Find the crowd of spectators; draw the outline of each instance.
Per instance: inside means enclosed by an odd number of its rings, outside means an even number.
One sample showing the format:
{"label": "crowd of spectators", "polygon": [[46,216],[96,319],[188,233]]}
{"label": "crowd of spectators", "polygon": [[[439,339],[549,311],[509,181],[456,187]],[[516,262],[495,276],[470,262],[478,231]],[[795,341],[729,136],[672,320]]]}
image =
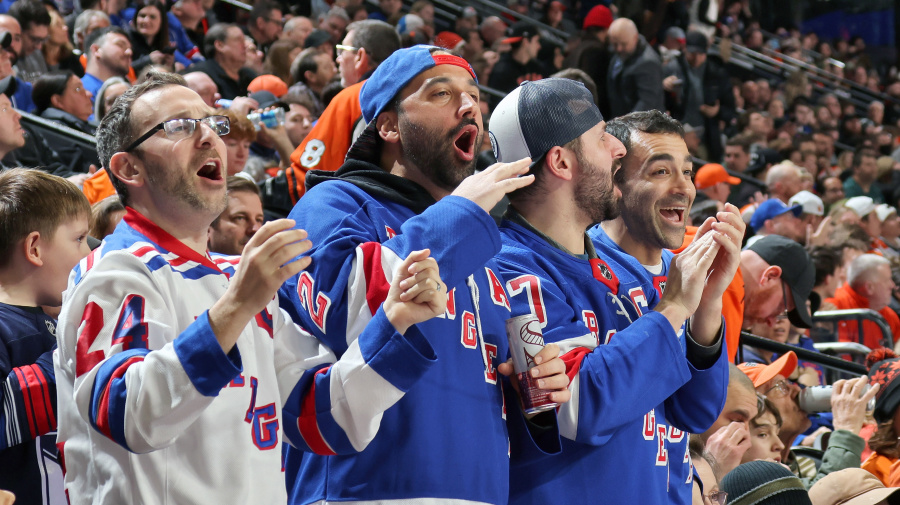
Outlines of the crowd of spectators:
{"label": "crowd of spectators", "polygon": [[[883,486],[900,486],[900,429],[894,422],[900,401],[899,360],[890,350],[900,335],[900,74],[879,64],[861,36],[829,41],[785,23],[771,34],[763,30],[753,2],[738,0],[607,1],[578,3],[562,0],[511,1],[504,5],[524,18],[463,6],[454,20],[439,18],[431,1],[419,0],[408,6],[399,0],[287,3],[257,0],[248,12],[217,0],[115,1],[16,0],[0,2],[0,167],[35,166],[80,186],[92,206],[89,235],[101,239],[112,232],[126,211],[89,141],[68,143],[52,127],[20,120],[24,112],[91,137],[117,98],[154,71],[177,72],[209,107],[230,120],[227,147],[228,207],[209,227],[209,250],[237,256],[266,219],[286,216],[304,194],[308,170],[337,171],[366,125],[359,97],[365,81],[397,49],[432,43],[466,59],[484,88],[477,99],[487,131],[491,113],[504,96],[525,82],[560,76],[583,82],[607,121],[637,111],[663,111],[681,123],[693,166],[696,197],[683,219],[694,226],[734,204],[747,226],[739,273],[725,295],[726,340],[731,364],[725,408],[706,433],[692,435],[690,456],[695,469],[695,503],[740,503],[747,495],[766,500],[777,495],[787,503],[843,503],[834,497],[862,488],[886,501],[892,493],[852,472],[865,467]],[[738,345],[739,330],[815,352],[815,344],[833,341],[861,343],[869,350],[870,377],[830,382],[823,367],[789,353]],[[869,309],[882,316],[890,335],[873,322],[809,323],[810,314],[838,309]],[[765,54],[785,65],[778,76],[733,64],[733,56],[744,49]],[[804,411],[799,401],[803,389],[832,385],[832,411],[822,413]],[[474,150],[483,169],[496,161],[488,135]],[[787,264],[773,255],[773,237],[796,245]],[[280,109],[284,120],[275,124],[250,121],[250,113],[275,113]],[[876,402],[874,419],[865,412],[871,398]],[[771,301],[781,303],[774,316]]]}

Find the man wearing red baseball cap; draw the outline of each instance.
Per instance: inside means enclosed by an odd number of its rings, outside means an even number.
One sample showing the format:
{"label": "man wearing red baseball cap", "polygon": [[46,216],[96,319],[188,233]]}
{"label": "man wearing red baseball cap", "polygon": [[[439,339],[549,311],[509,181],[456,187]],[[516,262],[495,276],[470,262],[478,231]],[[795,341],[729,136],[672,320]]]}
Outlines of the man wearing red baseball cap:
{"label": "man wearing red baseball cap", "polygon": [[702,166],[696,173],[695,180],[695,185],[698,192],[698,201],[701,193],[710,199],[726,203],[732,187],[741,183],[741,179],[729,175],[726,170],[721,164],[715,163],[710,163]]}

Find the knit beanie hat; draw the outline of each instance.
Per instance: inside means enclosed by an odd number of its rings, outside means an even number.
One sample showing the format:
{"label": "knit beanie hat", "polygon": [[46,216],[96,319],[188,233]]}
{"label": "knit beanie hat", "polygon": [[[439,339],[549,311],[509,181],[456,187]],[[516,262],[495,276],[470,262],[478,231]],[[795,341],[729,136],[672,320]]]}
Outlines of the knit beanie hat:
{"label": "knit beanie hat", "polygon": [[728,505],[812,505],[808,493],[800,479],[789,470],[780,464],[768,461],[758,460],[742,464],[727,474],[720,482],[720,489],[728,494]]}
{"label": "knit beanie hat", "polygon": [[900,405],[900,380],[897,380],[900,375],[900,360],[890,349],[881,348],[871,351],[867,357],[866,363],[869,369],[869,385],[881,384],[881,386],[875,397],[875,407],[873,416],[878,423],[882,423],[892,419],[895,411]]}

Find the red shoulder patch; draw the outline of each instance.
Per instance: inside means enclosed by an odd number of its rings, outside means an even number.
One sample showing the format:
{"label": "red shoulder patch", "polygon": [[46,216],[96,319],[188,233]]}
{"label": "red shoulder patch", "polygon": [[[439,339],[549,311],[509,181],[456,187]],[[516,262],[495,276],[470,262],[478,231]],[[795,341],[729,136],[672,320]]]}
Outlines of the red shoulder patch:
{"label": "red shoulder patch", "polygon": [[593,277],[607,286],[613,294],[617,294],[619,285],[619,281],[616,275],[608,265],[608,264],[601,259],[598,258],[589,260],[592,267],[592,273]]}

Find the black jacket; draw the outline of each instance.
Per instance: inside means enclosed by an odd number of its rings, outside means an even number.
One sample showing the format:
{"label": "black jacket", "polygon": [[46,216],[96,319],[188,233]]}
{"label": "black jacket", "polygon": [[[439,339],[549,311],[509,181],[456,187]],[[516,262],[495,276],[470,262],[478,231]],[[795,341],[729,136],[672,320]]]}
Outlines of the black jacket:
{"label": "black jacket", "polygon": [[[736,105],[730,82],[730,77],[721,59],[713,55],[708,55],[702,76],[703,104],[712,105],[719,101],[719,111],[716,116],[711,118],[703,116],[704,125],[695,125],[704,127],[702,140],[707,147],[710,161],[719,163],[723,160],[724,148],[722,144],[720,122],[729,125],[736,117]],[[695,78],[684,55],[682,54],[676,58],[677,68],[676,74],[684,81],[675,93],[666,93],[666,105],[673,118],[683,120],[685,116],[686,94],[692,85],[691,80]]]}
{"label": "black jacket", "polygon": [[662,83],[662,64],[659,56],[643,37],[639,35],[639,40],[634,52],[623,62],[618,54],[614,54],[610,63],[607,79],[607,89],[610,106],[611,118],[618,117],[633,111],[659,110],[664,112],[664,99]]}

